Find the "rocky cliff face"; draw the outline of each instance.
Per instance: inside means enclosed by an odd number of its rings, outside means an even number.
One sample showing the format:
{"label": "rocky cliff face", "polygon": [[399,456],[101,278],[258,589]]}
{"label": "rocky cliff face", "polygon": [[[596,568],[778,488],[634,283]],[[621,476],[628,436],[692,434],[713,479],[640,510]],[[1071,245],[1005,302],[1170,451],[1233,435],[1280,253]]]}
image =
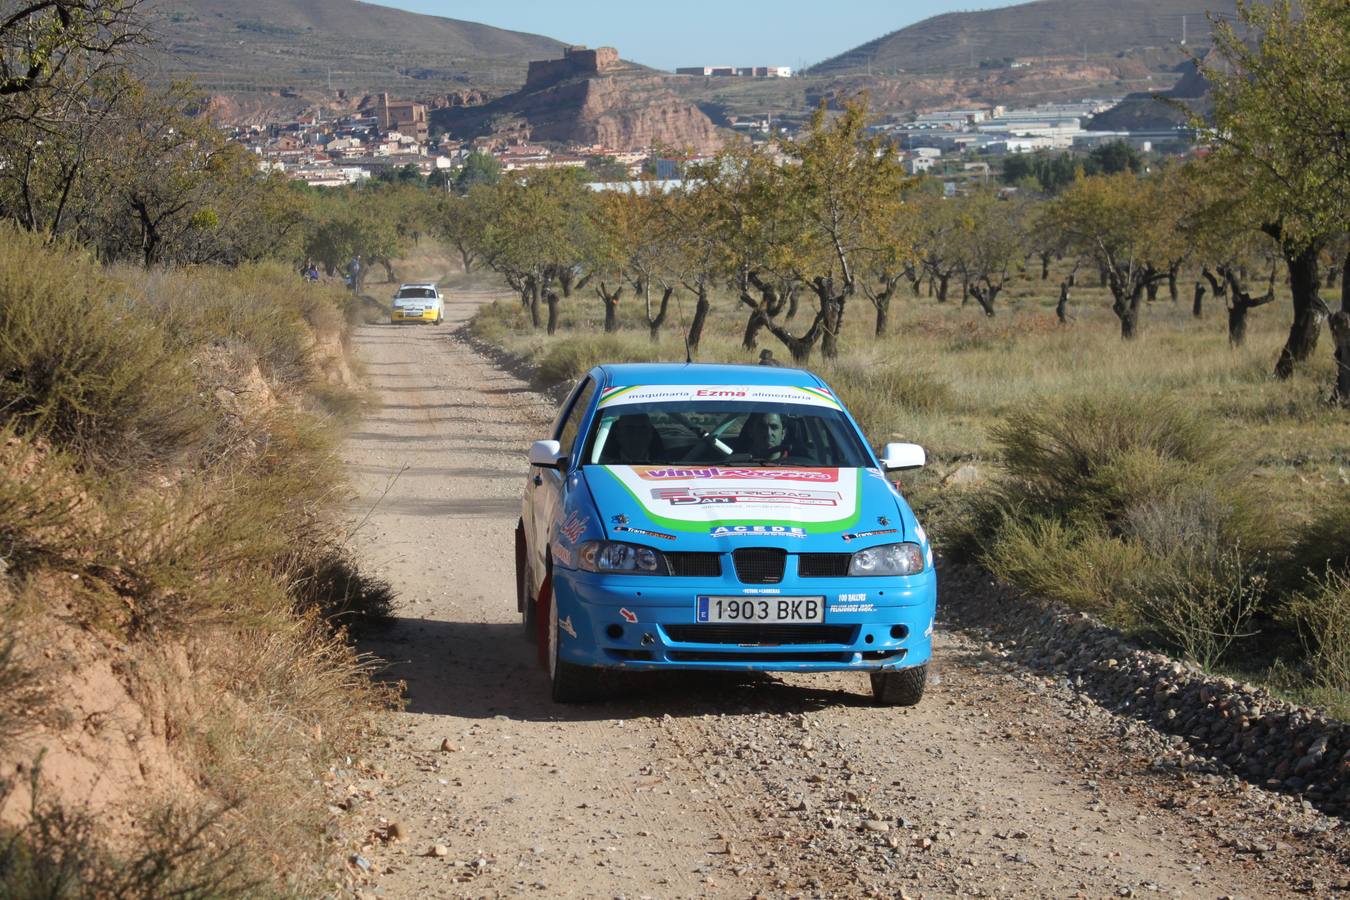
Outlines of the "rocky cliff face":
{"label": "rocky cliff face", "polygon": [[700,152],[716,150],[721,141],[714,123],[695,106],[669,91],[663,78],[620,62],[589,70],[561,69],[553,79],[540,77],[546,69],[532,65],[533,79],[521,90],[478,107],[434,110],[431,119],[456,137],[466,138],[495,133],[509,134],[535,141],[602,145],[615,150],[642,150],[653,146],[688,147]]}

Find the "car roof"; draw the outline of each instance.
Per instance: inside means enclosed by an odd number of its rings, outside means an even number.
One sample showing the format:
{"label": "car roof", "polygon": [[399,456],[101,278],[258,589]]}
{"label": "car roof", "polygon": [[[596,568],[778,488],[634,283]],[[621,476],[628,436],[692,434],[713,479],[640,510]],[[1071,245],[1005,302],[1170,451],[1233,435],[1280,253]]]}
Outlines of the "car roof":
{"label": "car roof", "polygon": [[608,364],[596,367],[604,386],[615,387],[649,384],[685,384],[825,387],[824,382],[808,370],[783,367],[735,364],[685,363],[628,363],[624,364]]}
{"label": "car roof", "polygon": [[436,288],[438,284],[431,282],[419,282],[415,283],[404,283],[400,285],[400,290],[407,288]]}

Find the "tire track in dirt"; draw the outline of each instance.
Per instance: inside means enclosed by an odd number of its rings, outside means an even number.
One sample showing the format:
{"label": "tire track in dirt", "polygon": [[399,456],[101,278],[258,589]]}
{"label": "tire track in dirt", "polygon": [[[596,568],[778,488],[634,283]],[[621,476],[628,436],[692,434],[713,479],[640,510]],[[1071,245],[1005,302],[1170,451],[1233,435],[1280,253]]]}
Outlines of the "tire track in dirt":
{"label": "tire track in dirt", "polygon": [[1063,687],[1012,666],[992,649],[956,632],[940,631],[936,682],[921,705],[908,711],[872,707],[866,677],[855,673],[783,677],[662,676],[637,679],[610,702],[582,707],[555,707],[515,612],[511,548],[529,441],[544,434],[554,407],[450,333],[485,297],[460,293],[447,302],[447,328],[363,326],[355,336],[382,404],[351,437],[345,454],[357,494],[352,515],[369,517],[357,540],[362,559],[399,590],[397,622],[366,647],[390,662],[389,674],[407,681],[407,710],[387,716],[366,760],[334,774],[342,819],[362,864],[347,867],[353,888],[370,896],[501,896],[524,892],[553,896],[1272,896],[1328,889],[1345,875],[1346,829],[1282,799],[1203,772],[1157,772],[1149,765],[1163,739],[1137,722],[1118,719]]}

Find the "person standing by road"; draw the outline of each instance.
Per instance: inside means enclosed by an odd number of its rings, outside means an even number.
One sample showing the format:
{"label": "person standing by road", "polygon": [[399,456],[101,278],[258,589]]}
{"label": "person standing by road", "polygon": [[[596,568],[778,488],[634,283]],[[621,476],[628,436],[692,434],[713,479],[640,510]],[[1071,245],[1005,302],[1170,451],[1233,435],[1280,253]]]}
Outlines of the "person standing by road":
{"label": "person standing by road", "polygon": [[348,273],[352,291],[355,293],[360,293],[362,289],[363,273],[363,265],[361,260],[361,256],[357,253],[348,264]]}

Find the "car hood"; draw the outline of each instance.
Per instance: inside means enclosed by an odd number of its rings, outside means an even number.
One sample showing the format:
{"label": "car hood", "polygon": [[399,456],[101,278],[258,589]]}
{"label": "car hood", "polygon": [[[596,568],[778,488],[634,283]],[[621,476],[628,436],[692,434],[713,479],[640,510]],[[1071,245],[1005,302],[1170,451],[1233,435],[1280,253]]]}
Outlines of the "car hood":
{"label": "car hood", "polygon": [[601,520],[611,539],[632,541],[670,550],[720,551],[748,544],[781,545],[790,552],[852,551],[870,545],[905,540],[905,525],[895,491],[880,470],[867,468],[590,465],[583,469]]}

